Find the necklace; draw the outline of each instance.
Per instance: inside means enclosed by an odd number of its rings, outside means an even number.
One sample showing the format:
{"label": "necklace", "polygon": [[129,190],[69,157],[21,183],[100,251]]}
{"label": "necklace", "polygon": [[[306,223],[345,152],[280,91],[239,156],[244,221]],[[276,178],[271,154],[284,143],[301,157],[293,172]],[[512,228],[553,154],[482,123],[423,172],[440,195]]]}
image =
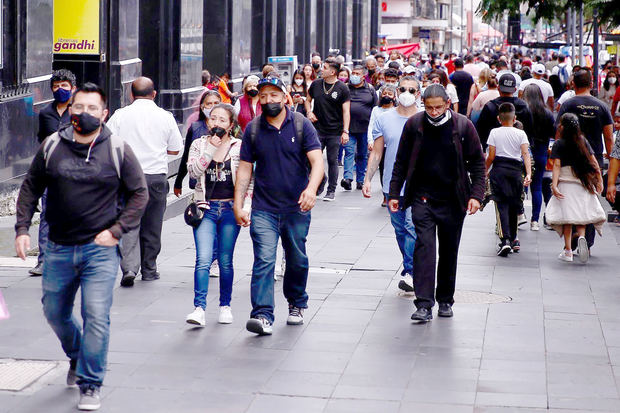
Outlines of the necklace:
{"label": "necklace", "polygon": [[334,82],[329,89],[330,90],[326,90],[325,87],[326,82],[327,81],[323,80],[323,85],[322,83],[323,89],[325,94],[328,95],[331,93],[335,86],[335,84],[338,82]]}

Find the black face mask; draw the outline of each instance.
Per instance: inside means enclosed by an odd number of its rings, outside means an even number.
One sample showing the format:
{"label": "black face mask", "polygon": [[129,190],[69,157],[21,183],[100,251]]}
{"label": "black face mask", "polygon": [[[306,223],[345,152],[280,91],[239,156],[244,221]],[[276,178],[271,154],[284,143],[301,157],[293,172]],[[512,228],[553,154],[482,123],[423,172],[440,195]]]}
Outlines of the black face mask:
{"label": "black face mask", "polygon": [[442,114],[436,117],[434,117],[430,116],[426,111],[425,113],[427,118],[433,123],[437,123],[444,119],[446,117],[447,111]]}
{"label": "black face mask", "polygon": [[313,63],[312,66],[314,70],[318,70],[320,66],[321,65],[317,63]]}
{"label": "black face mask", "polygon": [[368,73],[371,77],[375,72],[375,69],[368,69]]}
{"label": "black face mask", "polygon": [[92,133],[98,129],[101,125],[101,120],[85,112],[78,114],[72,114],[70,119],[75,132],[81,135],[88,135]]}
{"label": "black face mask", "polygon": [[280,103],[269,103],[265,104],[261,104],[261,107],[263,114],[264,112],[266,116],[271,117],[275,117],[279,115],[283,108],[282,107]]}
{"label": "black face mask", "polygon": [[221,138],[226,134],[227,130],[221,127],[217,126],[210,129],[212,130],[210,131],[212,136],[216,136],[220,138]]}
{"label": "black face mask", "polygon": [[380,105],[382,106],[390,104],[394,102],[394,99],[391,98],[387,96],[382,96],[380,100]]}
{"label": "black face mask", "polygon": [[254,89],[250,89],[249,91],[248,89],[246,93],[251,97],[256,97],[258,94],[259,93],[258,90]]}

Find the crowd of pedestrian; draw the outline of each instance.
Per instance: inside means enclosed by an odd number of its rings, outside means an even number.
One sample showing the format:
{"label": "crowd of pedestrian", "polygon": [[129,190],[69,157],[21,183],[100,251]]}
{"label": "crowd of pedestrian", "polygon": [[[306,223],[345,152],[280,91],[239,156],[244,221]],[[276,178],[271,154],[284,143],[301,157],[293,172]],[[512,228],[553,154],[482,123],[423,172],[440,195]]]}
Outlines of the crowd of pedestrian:
{"label": "crowd of pedestrian", "polygon": [[[193,195],[184,220],[192,227],[196,249],[192,311],[184,319],[191,325],[204,326],[210,276],[219,276],[219,323],[232,324],[233,259],[237,237],[248,226],[254,253],[251,284],[251,312],[245,328],[258,335],[270,335],[275,318],[274,277],[279,242],[284,250],[283,292],[288,304],[287,325],[302,325],[308,302],[307,288],[309,265],[306,244],[315,200],[335,201],[338,187],[371,198],[374,174],[380,170],[381,206],[387,208],[403,263],[398,288],[415,294],[413,321],[430,322],[436,302],[438,316],[452,318],[459,246],[464,220],[493,201],[496,213],[497,255],[503,258],[529,249],[519,241],[519,228],[527,222],[524,198],[532,197],[529,229],[538,232],[542,225],[564,237],[559,260],[586,263],[606,216],[599,194],[620,211],[616,188],[620,164],[620,139],[613,139],[614,128],[620,128],[618,68],[610,62],[603,65],[599,85],[593,84],[592,68],[573,64],[570,57],[555,53],[545,56],[473,51],[463,54],[415,53],[405,56],[395,49],[387,53],[374,51],[358,64],[346,65],[342,56],[311,55],[309,62],[297,67],[287,85],[272,65],[264,64],[259,74],[247,74],[238,93],[232,91],[227,72],[218,77],[202,71],[203,92],[185,126],[185,144],[175,118],[156,104],[156,85],[146,77],[137,78],[131,86],[132,103],[108,117],[105,92],[92,82],[78,87],[74,74],[62,68],[50,78],[54,101],[40,113],[38,139],[42,142],[21,188],[17,204],[16,251],[24,259],[30,246],[29,229],[40,199],[39,262],[30,274],[43,276],[43,311],[70,361],[67,384],[80,386],[79,410],[96,410],[100,407],[99,390],[105,375],[113,289],[120,267],[122,287],[132,288],[137,277],[149,283],[160,278],[157,265],[168,188],[168,155],[182,154],[174,185],[174,195],[181,196],[187,174]],[[72,315],[77,289],[82,288],[82,326]]]}

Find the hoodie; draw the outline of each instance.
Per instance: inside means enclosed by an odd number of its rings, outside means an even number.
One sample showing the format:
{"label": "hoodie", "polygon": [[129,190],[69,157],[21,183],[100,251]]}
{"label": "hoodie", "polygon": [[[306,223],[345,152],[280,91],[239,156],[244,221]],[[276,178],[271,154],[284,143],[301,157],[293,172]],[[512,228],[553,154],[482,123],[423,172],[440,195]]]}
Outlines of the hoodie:
{"label": "hoodie", "polygon": [[92,242],[97,234],[108,228],[117,240],[125,233],[138,226],[148,200],[148,193],[143,172],[137,159],[129,145],[125,143],[120,179],[111,156],[110,130],[104,125],[99,136],[95,140],[89,155],[90,144],[81,144],[73,141],[73,127],[69,125],[59,131],[60,141],[50,157],[46,166],[43,149],[46,141],[41,145],[34,158],[20,190],[17,202],[17,221],[15,227],[17,235],[27,234],[39,199],[47,188],[46,219],[49,225],[49,238],[52,242],[64,245],[78,245]]}

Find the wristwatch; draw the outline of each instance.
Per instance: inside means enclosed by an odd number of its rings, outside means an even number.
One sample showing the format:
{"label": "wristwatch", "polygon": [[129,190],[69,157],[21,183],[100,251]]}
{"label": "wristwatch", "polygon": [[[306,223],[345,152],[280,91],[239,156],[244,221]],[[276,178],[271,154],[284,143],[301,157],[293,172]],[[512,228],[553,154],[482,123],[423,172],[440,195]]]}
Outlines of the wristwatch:
{"label": "wristwatch", "polygon": [[343,133],[347,133],[345,134],[349,135],[349,131],[347,130],[343,130]]}

